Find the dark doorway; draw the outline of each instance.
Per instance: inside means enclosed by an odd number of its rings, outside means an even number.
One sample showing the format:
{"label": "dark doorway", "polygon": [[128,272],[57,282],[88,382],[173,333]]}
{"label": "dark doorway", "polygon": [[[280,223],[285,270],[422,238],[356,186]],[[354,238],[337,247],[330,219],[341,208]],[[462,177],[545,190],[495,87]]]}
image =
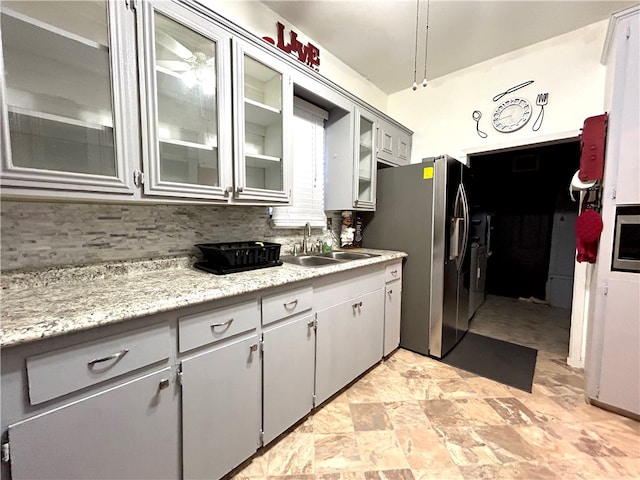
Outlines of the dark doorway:
{"label": "dark doorway", "polygon": [[[580,146],[578,141],[506,152],[471,156],[471,177],[469,185],[474,203],[471,207],[472,214],[477,211],[491,216],[491,254],[488,259],[486,285],[486,293],[502,296],[545,299],[549,274],[554,216],[561,212],[568,212],[572,216],[577,210],[577,204],[571,201],[568,188],[574,172],[579,168]],[[571,242],[564,233],[564,243]],[[572,257],[564,260],[572,264]],[[568,232],[572,233],[572,228],[564,228]]]}

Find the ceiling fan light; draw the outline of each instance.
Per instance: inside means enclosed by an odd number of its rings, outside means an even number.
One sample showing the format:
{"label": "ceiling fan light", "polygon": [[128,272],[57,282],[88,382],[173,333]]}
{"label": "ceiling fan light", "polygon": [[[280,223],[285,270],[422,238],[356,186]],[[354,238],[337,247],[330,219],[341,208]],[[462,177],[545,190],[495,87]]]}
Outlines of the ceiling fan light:
{"label": "ceiling fan light", "polygon": [[215,68],[206,64],[201,64],[196,67],[196,77],[197,81],[201,84],[203,95],[214,95],[216,86],[216,75]]}
{"label": "ceiling fan light", "polygon": [[215,81],[211,81],[210,80],[202,82],[202,91],[204,95],[211,96],[215,94]]}
{"label": "ceiling fan light", "polygon": [[190,69],[186,71],[181,75],[181,79],[187,88],[191,89],[195,85],[197,80],[196,75],[196,71],[195,73],[194,69]]}

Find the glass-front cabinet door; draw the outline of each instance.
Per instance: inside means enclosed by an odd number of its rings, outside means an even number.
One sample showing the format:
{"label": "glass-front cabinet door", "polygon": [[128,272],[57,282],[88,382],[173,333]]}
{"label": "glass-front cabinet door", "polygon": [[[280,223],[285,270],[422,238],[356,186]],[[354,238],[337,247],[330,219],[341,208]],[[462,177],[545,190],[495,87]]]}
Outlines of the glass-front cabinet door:
{"label": "glass-front cabinet door", "polygon": [[4,1],[0,3],[0,29],[1,33],[0,62],[0,102],[2,120],[2,162],[1,179],[3,187],[45,187],[60,190],[74,190],[131,194],[135,191],[128,161],[137,155],[137,110],[127,106],[136,102],[135,70],[128,67],[126,59],[135,58],[135,47],[127,36],[133,32],[134,15],[123,2],[99,1]]}
{"label": "glass-front cabinet door", "polygon": [[235,92],[236,138],[235,159],[235,190],[234,195],[237,199],[256,200],[265,200],[275,203],[288,203],[290,196],[290,125],[293,109],[291,78],[285,72],[284,64],[280,64],[275,58],[256,47],[237,41],[234,52]]}
{"label": "glass-front cabinet door", "polygon": [[375,209],[376,157],[375,147],[376,133],[376,118],[372,115],[356,107],[355,124],[355,149],[354,156],[355,160],[354,183],[354,206],[359,209]]}
{"label": "glass-front cabinet door", "polygon": [[138,28],[140,52],[140,87],[142,92],[143,160],[145,175],[144,194],[211,199],[225,199],[232,185],[231,161],[231,141],[232,135],[230,85],[230,35],[204,18],[176,4],[160,1],[141,3]]}

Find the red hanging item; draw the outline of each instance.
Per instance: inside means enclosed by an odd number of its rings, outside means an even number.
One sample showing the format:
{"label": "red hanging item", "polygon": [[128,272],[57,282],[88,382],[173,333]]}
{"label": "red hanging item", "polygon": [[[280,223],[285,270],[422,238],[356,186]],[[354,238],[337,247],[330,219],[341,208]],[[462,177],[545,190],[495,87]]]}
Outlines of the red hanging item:
{"label": "red hanging item", "polygon": [[598,180],[602,180],[604,168],[605,150],[608,116],[606,113],[585,119],[580,139],[581,147],[580,169],[578,176],[581,181]]}
{"label": "red hanging item", "polygon": [[601,233],[603,229],[603,222],[600,214],[590,207],[586,207],[578,217],[576,221],[577,259],[578,262],[582,262],[595,263],[597,255],[598,244]]}

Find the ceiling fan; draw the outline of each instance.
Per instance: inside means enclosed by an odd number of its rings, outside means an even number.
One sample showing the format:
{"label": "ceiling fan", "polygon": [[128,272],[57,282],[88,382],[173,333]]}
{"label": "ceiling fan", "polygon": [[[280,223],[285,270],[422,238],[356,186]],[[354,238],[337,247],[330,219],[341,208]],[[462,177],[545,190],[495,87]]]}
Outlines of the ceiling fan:
{"label": "ceiling fan", "polygon": [[[164,60],[156,59],[156,65],[166,70],[172,71],[179,76],[185,85],[189,88],[193,88],[196,84],[200,84],[204,95],[214,95],[216,85],[215,70],[215,56],[209,56],[205,53],[200,51],[192,51],[167,33],[158,29],[155,33],[156,45],[177,57],[179,59]],[[158,50],[155,55],[158,56]]]}

